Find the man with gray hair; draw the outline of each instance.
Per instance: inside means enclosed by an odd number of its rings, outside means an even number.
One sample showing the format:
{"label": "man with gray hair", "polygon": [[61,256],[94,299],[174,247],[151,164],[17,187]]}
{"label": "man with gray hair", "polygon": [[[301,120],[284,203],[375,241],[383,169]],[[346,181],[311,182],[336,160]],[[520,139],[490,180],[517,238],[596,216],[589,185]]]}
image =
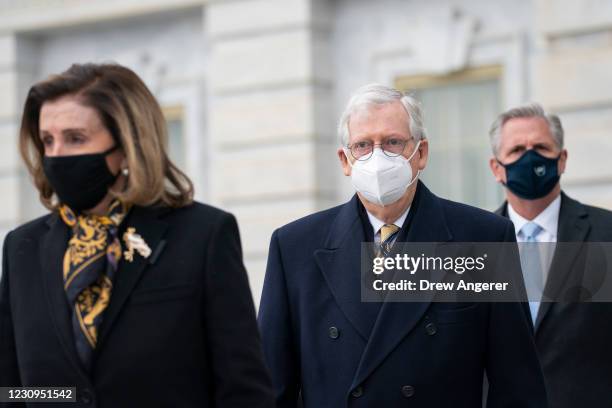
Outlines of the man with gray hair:
{"label": "man with gray hair", "polygon": [[337,153],[344,175],[350,177],[356,193],[348,203],[303,218],[277,229],[272,236],[264,287],[258,316],[265,356],[272,374],[278,408],[295,408],[301,402],[305,408],[336,408],[355,407],[474,408],[482,406],[483,377],[486,371],[490,384],[487,407],[492,408],[544,408],[547,404],[543,379],[536,352],[527,309],[521,303],[445,303],[428,301],[408,302],[363,301],[361,273],[362,243],[369,242],[384,256],[389,256],[395,242],[515,242],[514,229],[508,220],[485,211],[439,198],[429,191],[418,177],[427,165],[429,149],[420,106],[414,98],[389,87],[373,84],[358,89],[349,102],[339,122],[340,146]]}
{"label": "man with gray hair", "polygon": [[[592,246],[572,243],[612,241],[612,212],[585,205],[569,197],[561,190],[560,177],[565,171],[568,153],[564,146],[564,132],[560,119],[555,115],[546,113],[540,105],[534,103],[514,108],[499,115],[489,131],[493,156],[489,163],[495,179],[505,187],[506,202],[497,210],[498,214],[509,218],[514,224],[516,237],[523,249],[521,256],[525,281],[540,287],[540,291],[530,298],[530,306],[538,350],[545,378],[551,408],[600,407],[612,408],[612,330],[610,326],[612,307],[610,303],[588,303],[589,297],[599,290],[588,283],[606,281],[605,268],[588,266],[597,255]],[[538,251],[528,251],[530,245],[538,246]]]}

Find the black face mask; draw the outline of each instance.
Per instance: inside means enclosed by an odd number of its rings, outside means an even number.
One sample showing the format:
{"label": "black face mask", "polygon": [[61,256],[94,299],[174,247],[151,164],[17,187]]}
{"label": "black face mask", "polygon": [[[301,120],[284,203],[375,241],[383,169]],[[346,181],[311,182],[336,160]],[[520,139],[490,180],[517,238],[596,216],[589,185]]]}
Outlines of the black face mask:
{"label": "black face mask", "polygon": [[120,173],[113,175],[106,162],[106,156],[116,150],[120,146],[116,145],[110,149],[101,153],[64,156],[44,157],[43,162],[44,172],[51,186],[60,200],[74,211],[78,212],[95,207],[106,195],[110,186],[115,182]]}
{"label": "black face mask", "polygon": [[498,161],[506,170],[506,187],[515,194],[522,198],[531,200],[541,198],[545,196],[552,191],[559,181],[558,166],[560,155],[555,158],[547,158],[532,149],[525,152],[518,160],[506,165]]}

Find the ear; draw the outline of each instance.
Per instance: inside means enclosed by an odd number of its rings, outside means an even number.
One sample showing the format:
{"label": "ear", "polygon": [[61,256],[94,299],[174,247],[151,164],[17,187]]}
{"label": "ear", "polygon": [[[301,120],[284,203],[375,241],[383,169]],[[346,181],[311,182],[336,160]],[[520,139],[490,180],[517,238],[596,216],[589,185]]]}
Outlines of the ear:
{"label": "ear", "polygon": [[565,172],[568,155],[567,149],[563,149],[560,154],[558,166],[558,174],[560,175],[564,173]]}
{"label": "ear", "polygon": [[127,167],[127,158],[122,148],[114,151],[105,157],[108,167],[114,175],[122,170],[122,169]]}
{"label": "ear", "polygon": [[338,156],[343,170],[343,174],[346,176],[350,176],[351,174],[351,166],[348,161],[350,159],[348,159],[346,154],[344,148],[340,147],[339,149],[338,147],[337,154]]}
{"label": "ear", "polygon": [[497,183],[503,183],[506,181],[505,172],[505,168],[501,165],[499,163],[495,157],[491,157],[489,161],[489,165]]}
{"label": "ear", "polygon": [[427,164],[428,160],[428,139],[421,139],[418,149],[418,152],[416,153],[417,159],[416,157],[417,166],[418,170],[423,171],[425,168]]}

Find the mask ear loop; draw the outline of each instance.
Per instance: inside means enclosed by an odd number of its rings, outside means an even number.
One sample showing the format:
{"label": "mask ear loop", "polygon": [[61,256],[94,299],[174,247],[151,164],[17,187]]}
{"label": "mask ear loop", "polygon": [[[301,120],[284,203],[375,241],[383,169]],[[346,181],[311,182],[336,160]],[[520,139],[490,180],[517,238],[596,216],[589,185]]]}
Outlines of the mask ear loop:
{"label": "mask ear loop", "polygon": [[121,147],[118,143],[115,143],[112,147],[103,152],[102,151],[102,155],[107,156],[117,150]]}
{"label": "mask ear loop", "polygon": [[351,168],[353,167],[353,166],[349,157],[349,153],[347,153],[347,149],[344,145],[343,147],[343,151],[344,153],[348,163]]}
{"label": "mask ear loop", "polygon": [[[121,145],[115,142],[115,144],[110,148],[103,152],[102,151],[102,155],[106,157],[107,156],[112,153],[121,148]],[[127,176],[120,168],[119,171],[115,176],[114,174],[114,179],[113,183],[117,180],[122,173]]]}
{"label": "mask ear loop", "polygon": [[409,163],[410,162],[418,150],[420,146],[421,141],[420,139],[417,143],[417,144],[414,151],[413,152],[410,156],[410,157],[406,159]]}
{"label": "mask ear loop", "polygon": [[[413,152],[407,160],[408,163],[411,163],[410,162],[418,150],[421,142],[421,140],[419,140]],[[417,171],[417,173],[410,182],[407,187],[408,188],[417,180],[420,175],[421,171],[419,168]]]}
{"label": "mask ear loop", "polygon": [[[498,165],[505,169],[506,169],[507,165],[503,163],[496,157],[495,158],[495,159]],[[508,187],[507,186],[506,182],[502,181],[500,181],[500,185],[501,183],[504,187]]]}

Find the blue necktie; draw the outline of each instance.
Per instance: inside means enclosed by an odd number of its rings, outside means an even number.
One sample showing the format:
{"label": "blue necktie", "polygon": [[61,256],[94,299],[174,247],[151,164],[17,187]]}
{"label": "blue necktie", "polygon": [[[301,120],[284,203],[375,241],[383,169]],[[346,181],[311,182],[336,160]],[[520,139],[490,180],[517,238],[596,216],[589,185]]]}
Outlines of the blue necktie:
{"label": "blue necktie", "polygon": [[[541,226],[533,222],[528,222],[522,227],[520,231],[523,235],[525,243],[521,244],[521,264],[526,288],[529,299],[540,299],[543,291],[543,274],[540,254],[538,244],[536,238],[543,229]],[[540,301],[529,300],[529,305],[534,326],[536,321],[538,310],[540,305]]]}

